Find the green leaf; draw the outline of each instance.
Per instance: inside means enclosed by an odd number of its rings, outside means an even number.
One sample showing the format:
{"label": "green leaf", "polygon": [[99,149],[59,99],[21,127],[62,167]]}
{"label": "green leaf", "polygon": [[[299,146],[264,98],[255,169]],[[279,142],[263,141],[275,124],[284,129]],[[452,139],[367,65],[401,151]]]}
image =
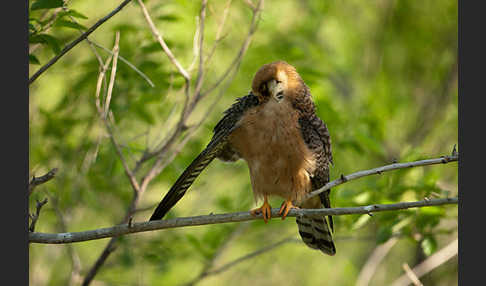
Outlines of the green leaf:
{"label": "green leaf", "polygon": [[38,59],[34,55],[30,54],[29,55],[29,63],[31,64],[35,64],[40,65],[40,63]]}
{"label": "green leaf", "polygon": [[37,30],[33,24],[29,23],[29,28],[32,32],[36,32]]}
{"label": "green leaf", "polygon": [[424,252],[427,256],[429,256],[436,251],[437,247],[437,242],[434,237],[430,236],[428,236],[424,238],[421,243],[421,246]]}
{"label": "green leaf", "polygon": [[159,20],[171,22],[174,22],[180,19],[180,17],[174,14],[170,14],[166,15],[163,15],[156,18]]}
{"label": "green leaf", "polygon": [[66,13],[69,15],[76,18],[84,19],[88,19],[88,17],[81,13],[75,10],[71,9]]}
{"label": "green leaf", "polygon": [[68,20],[60,19],[56,21],[54,26],[59,27],[65,27],[72,28],[78,30],[84,30],[88,29],[86,27],[82,25]]}
{"label": "green leaf", "polygon": [[48,9],[62,7],[63,5],[63,1],[61,0],[37,0],[36,2],[32,3],[31,8],[31,10]]}
{"label": "green leaf", "polygon": [[61,49],[58,43],[58,41],[55,37],[45,34],[38,34],[30,37],[29,38],[29,43],[39,43],[48,45],[54,52],[55,54],[59,53]]}

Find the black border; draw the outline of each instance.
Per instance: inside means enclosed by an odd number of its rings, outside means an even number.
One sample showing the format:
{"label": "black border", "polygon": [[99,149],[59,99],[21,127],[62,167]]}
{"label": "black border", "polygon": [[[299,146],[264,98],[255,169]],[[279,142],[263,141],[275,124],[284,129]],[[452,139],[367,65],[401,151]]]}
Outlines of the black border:
{"label": "black border", "polygon": [[486,47],[484,34],[485,20],[485,10],[480,7],[481,1],[464,1],[458,0],[459,26],[458,32],[459,82],[458,86],[459,104],[459,172],[459,258],[458,268],[460,285],[478,285],[484,283],[483,273],[484,269],[483,258],[484,248],[482,244],[485,240],[483,232],[484,225],[485,209],[483,197],[485,193],[484,183],[480,180],[484,177],[484,168],[481,163],[485,161],[484,148],[485,144],[484,135],[486,129],[484,117],[486,113],[484,109],[485,105],[482,101],[485,94],[484,84],[486,80],[486,75],[484,71],[486,67]]}
{"label": "black border", "polygon": [[4,14],[0,23],[3,28],[1,45],[2,49],[2,88],[1,117],[2,127],[1,138],[3,154],[2,161],[2,205],[0,214],[3,222],[7,222],[2,231],[2,260],[6,262],[2,268],[2,284],[9,285],[28,285],[29,281],[28,223],[28,206],[27,195],[29,160],[28,138],[29,125],[28,52],[28,1],[5,1],[3,8]]}

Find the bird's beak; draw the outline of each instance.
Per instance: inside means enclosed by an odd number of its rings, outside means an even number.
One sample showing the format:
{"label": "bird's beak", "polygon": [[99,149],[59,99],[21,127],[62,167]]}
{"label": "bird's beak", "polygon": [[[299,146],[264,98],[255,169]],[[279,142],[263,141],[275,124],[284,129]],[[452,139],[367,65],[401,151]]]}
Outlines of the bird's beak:
{"label": "bird's beak", "polygon": [[283,99],[284,95],[283,94],[283,87],[281,83],[277,83],[277,81],[276,80],[272,80],[268,82],[268,87],[270,94],[274,100],[275,99],[278,103],[279,102]]}

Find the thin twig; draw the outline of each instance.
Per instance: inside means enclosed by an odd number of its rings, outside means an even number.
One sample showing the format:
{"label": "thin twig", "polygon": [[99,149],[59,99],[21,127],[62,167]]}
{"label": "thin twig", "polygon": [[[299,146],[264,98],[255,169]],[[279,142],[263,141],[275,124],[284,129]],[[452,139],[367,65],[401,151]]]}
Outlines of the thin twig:
{"label": "thin twig", "polygon": [[255,257],[262,254],[270,251],[284,244],[295,241],[295,240],[292,235],[277,242],[266,246],[250,253],[234,260],[225,264],[220,267],[209,272],[208,272],[206,276],[215,275],[228,270],[230,268],[244,261]]}
{"label": "thin twig", "polygon": [[144,4],[141,0],[137,0],[141,8],[143,13],[146,20],[149,25],[154,37],[159,43],[169,59],[186,81],[190,81],[190,76],[175,57],[165,42],[155,26]]}
{"label": "thin twig", "polygon": [[[103,50],[113,56],[113,52],[110,50],[99,44],[87,37],[86,36],[86,41],[89,45],[96,57],[99,63],[100,67],[103,66],[103,62],[100,55],[96,52],[95,46]],[[123,57],[121,55],[117,55],[119,59],[126,64],[138,74],[147,81],[150,86],[153,87],[155,86],[148,76],[146,75],[131,63]],[[75,23],[79,24],[74,17],[69,15],[70,19]],[[86,30],[78,26],[78,30],[82,33]],[[67,7],[63,9],[67,10]]]}
{"label": "thin twig", "polygon": [[321,188],[312,192],[307,195],[307,199],[319,194],[334,187],[342,184],[348,181],[355,180],[365,176],[380,174],[384,172],[400,169],[438,164],[444,164],[452,162],[458,161],[458,155],[453,156],[443,156],[439,158],[422,160],[418,161],[402,163],[396,163],[372,169],[356,172],[345,176],[343,175],[338,179],[332,181],[328,183]]}
{"label": "thin twig", "polygon": [[[175,57],[167,45],[155,26],[145,6],[141,0],[137,0],[142,10],[144,16],[149,26],[154,37],[159,43],[172,64],[176,67],[178,71],[183,77],[185,81],[184,90],[185,98],[182,111],[178,122],[174,131],[167,141],[160,149],[153,152],[145,152],[143,156],[138,160],[134,169],[134,173],[137,172],[142,163],[156,156],[159,156],[159,161],[161,158],[160,154],[162,154],[170,148],[184,129],[186,119],[189,113],[188,108],[190,97],[190,74],[186,71]],[[153,164],[157,165],[158,163]]]}
{"label": "thin twig", "polygon": [[99,20],[85,32],[79,37],[70,43],[45,65],[40,68],[34,75],[29,78],[29,85],[33,83],[39,76],[60,59],[64,55],[74,47],[82,41],[94,31],[101,25],[124,8],[131,0],[124,0],[121,4],[107,15]]}
{"label": "thin twig", "polygon": [[[158,160],[154,165],[160,165],[162,160],[161,155],[166,153],[174,143],[179,135],[184,131],[185,121],[201,99],[209,94],[217,88],[226,78],[230,74],[232,74],[224,89],[223,88],[214,103],[216,103],[222,96],[226,88],[231,81],[238,70],[242,59],[251,42],[253,35],[256,31],[258,24],[259,17],[261,12],[261,8],[263,5],[263,0],[259,1],[258,9],[253,10],[253,16],[249,31],[238,53],[223,75],[208,90],[200,92],[199,96],[194,96],[195,99],[191,102],[190,106],[187,106],[189,96],[186,93],[186,97],[181,117],[173,131],[172,131],[170,136],[161,147],[155,148],[155,150],[150,152],[148,151],[138,160],[134,169],[134,173],[136,173],[144,162],[158,156]],[[204,120],[208,117],[206,116],[201,120]],[[213,103],[210,108],[214,107]]]}
{"label": "thin twig", "polygon": [[35,226],[39,218],[41,209],[48,201],[48,200],[46,197],[43,201],[36,200],[36,213],[34,214],[30,214],[31,222],[29,229],[30,232],[34,232],[35,228]]}
{"label": "thin twig", "polygon": [[[111,227],[80,232],[60,233],[29,233],[29,243],[40,243],[57,244],[78,242],[105,238],[110,237],[117,237],[128,234],[141,232],[182,227],[248,221],[261,219],[261,215],[254,216],[247,212],[236,212],[238,213],[215,214],[200,216],[178,218],[163,220],[134,223],[129,227],[127,223],[122,224]],[[446,198],[442,199],[425,200],[413,202],[404,202],[392,204],[380,204],[357,207],[339,208],[307,209],[291,209],[286,217],[295,217],[304,215],[313,217],[317,216],[319,217],[333,215],[365,214],[370,212],[393,211],[412,208],[444,205],[457,204],[458,198]],[[280,209],[274,208],[271,214],[272,219],[280,217],[278,213]]]}
{"label": "thin twig", "polygon": [[212,57],[215,51],[218,44],[219,44],[223,37],[221,35],[229,10],[232,0],[228,0],[225,6],[223,13],[222,18],[219,24],[218,23],[218,28],[213,46],[212,47],[206,58],[205,63],[208,63]]}
{"label": "thin twig", "polygon": [[247,35],[238,53],[235,58],[222,75],[216,81],[213,85],[206,90],[202,92],[201,98],[202,97],[210,93],[220,85],[231,72],[238,69],[240,63],[242,58],[246,52],[251,42],[253,36],[257,29],[260,18],[261,11],[263,7],[264,1],[260,0],[259,1],[255,9],[253,9],[253,14],[249,30]]}
{"label": "thin twig", "polygon": [[[110,123],[106,117],[109,111],[109,106],[112,92],[115,80],[116,69],[118,52],[119,48],[119,32],[116,32],[115,43],[113,50],[114,56],[112,66],[112,71],[110,76],[110,80],[108,92],[104,106],[104,111],[101,110],[101,105],[99,108],[100,116],[105,126],[111,142],[114,147],[117,154],[123,166],[125,173],[129,179],[131,185],[135,193],[139,193],[140,187],[133,173],[130,169],[128,165],[122,152],[121,148],[116,140]],[[98,80],[98,87],[102,79],[106,70],[106,65],[100,73]],[[99,101],[99,90],[97,87],[97,92],[96,97]],[[107,63],[110,62],[108,58]]]}
{"label": "thin twig", "polygon": [[396,243],[398,240],[397,236],[392,238],[385,243],[381,244],[376,247],[369,256],[365,264],[361,269],[356,282],[356,286],[366,286],[370,284],[371,279],[376,271],[376,270],[385,257]]}
{"label": "thin twig", "polygon": [[42,176],[38,177],[33,176],[30,182],[29,181],[28,192],[29,197],[30,195],[38,185],[43,184],[47,182],[53,178],[56,174],[58,170],[58,168],[54,168],[49,171],[49,172]]}
{"label": "thin twig", "polygon": [[110,76],[110,80],[107,93],[106,100],[104,107],[104,117],[106,121],[106,119],[108,115],[111,99],[113,89],[115,81],[119,51],[119,42],[120,34],[118,30],[115,34],[115,45],[113,51],[113,60],[111,72]]}
{"label": "thin twig", "polygon": [[[458,251],[458,239],[456,239],[446,246],[429,257],[421,263],[413,268],[412,270],[418,279],[431,271],[449,260],[457,255]],[[402,286],[409,285],[411,281],[410,278],[407,274],[404,274],[401,276],[390,285],[395,286]]]}
{"label": "thin twig", "polygon": [[[150,78],[136,67],[136,66],[120,55],[118,55],[118,58],[132,69],[138,74],[146,81],[148,82],[148,83],[151,87],[155,87],[154,83],[150,80]],[[110,54],[111,55],[113,55],[113,52],[105,47],[91,40],[89,41],[95,46]]]}
{"label": "thin twig", "polygon": [[[103,65],[103,61],[101,57],[98,53],[94,45],[88,37],[85,38],[85,39],[89,46],[92,51],[97,59],[100,67]],[[79,25],[77,27],[78,31],[82,34],[83,33],[85,29],[83,28],[82,27],[73,16],[69,15],[68,16],[72,22],[73,22]],[[62,9],[67,12],[70,10],[65,6],[64,5]]]}
{"label": "thin twig", "polygon": [[200,19],[199,28],[199,60],[198,73],[195,86],[193,101],[197,101],[198,98],[202,87],[203,82],[204,68],[203,64],[204,64],[203,44],[204,42],[204,30],[205,24],[206,10],[207,0],[202,0],[202,2],[200,14],[199,19]]}
{"label": "thin twig", "polygon": [[211,269],[214,265],[223,252],[227,249],[231,241],[232,241],[245,230],[249,227],[249,223],[242,223],[232,230],[230,234],[226,236],[224,241],[222,242],[209,260],[199,274],[199,275],[189,282],[183,285],[187,286],[191,286],[196,284],[207,277],[211,275]]}
{"label": "thin twig", "polygon": [[[71,276],[68,285],[76,285],[80,282],[77,281],[80,280],[81,262],[79,256],[74,248],[72,244],[66,244],[66,249],[71,261]],[[59,222],[59,227],[62,232],[67,232],[67,223],[64,215],[60,209],[58,203],[58,199],[46,191],[46,195],[48,196],[52,206],[58,218]]]}
{"label": "thin twig", "polygon": [[[112,57],[110,56],[101,70],[98,78],[96,94],[96,104],[99,114],[99,115],[105,126],[108,134],[118,156],[123,166],[125,173],[129,179],[131,185],[134,193],[133,198],[121,223],[127,223],[129,219],[133,214],[140,199],[140,187],[136,178],[126,162],[126,161],[120,147],[115,138],[109,120],[105,116],[109,110],[109,102],[106,102],[103,109],[100,103],[100,95],[101,83],[104,78],[107,67]],[[83,286],[87,286],[91,283],[101,267],[109,256],[116,248],[117,237],[112,237],[94,264],[89,270],[82,283]],[[107,91],[112,93],[112,88],[114,84],[116,68],[115,58],[119,54],[117,53],[119,42],[118,31],[117,33],[113,50],[113,54],[115,57],[113,60],[112,71],[110,83],[111,91]]]}
{"label": "thin twig", "polygon": [[415,286],[423,286],[419,279],[412,270],[407,263],[404,263],[402,266],[406,274],[410,279]]}

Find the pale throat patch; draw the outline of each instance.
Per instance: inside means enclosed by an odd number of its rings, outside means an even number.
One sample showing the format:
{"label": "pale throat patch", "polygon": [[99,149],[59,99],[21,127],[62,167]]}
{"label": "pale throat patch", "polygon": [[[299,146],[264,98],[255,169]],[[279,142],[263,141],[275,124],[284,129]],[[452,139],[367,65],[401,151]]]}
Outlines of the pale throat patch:
{"label": "pale throat patch", "polygon": [[280,70],[281,71],[278,71],[276,76],[276,80],[272,80],[268,82],[268,88],[270,92],[273,99],[280,103],[284,98],[284,92],[287,88],[288,79],[287,75],[284,71]]}

